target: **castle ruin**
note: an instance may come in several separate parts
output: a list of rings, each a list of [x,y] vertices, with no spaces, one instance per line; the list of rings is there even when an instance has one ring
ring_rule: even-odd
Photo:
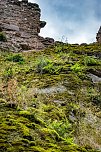
[[[28,2],[28,0],[21,0],[23,1],[15,0],[0,0],[0,32],[3,32],[5,35],[7,39],[7,42],[1,42],[0,40],[0,48],[3,48],[11,50],[16,52],[24,50],[41,49],[42,49],[49,45],[54,43],[54,39],[50,38],[44,38],[40,36],[39,35],[41,28],[43,28],[46,24],[46,22],[44,21],[40,21],[41,11],[38,4],[34,3]]]
[[[100,27],[96,37],[97,42],[101,44],[101,25]]]

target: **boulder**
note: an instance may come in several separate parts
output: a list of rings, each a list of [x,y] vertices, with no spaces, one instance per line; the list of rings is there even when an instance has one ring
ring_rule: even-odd
[[[50,43],[54,43],[54,39],[52,38],[46,37],[45,40],[46,41]]]
[[[44,28],[46,24],[46,22],[44,21],[40,21],[40,28]]]

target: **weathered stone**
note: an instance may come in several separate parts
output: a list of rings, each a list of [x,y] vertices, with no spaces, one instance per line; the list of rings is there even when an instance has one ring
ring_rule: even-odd
[[[53,38],[45,37],[47,38],[39,37],[39,39],[46,47],[50,45],[53,45],[55,42]]]
[[[46,37],[44,41],[43,42],[45,46],[49,46],[50,44],[54,44],[54,39],[52,38]]]
[[[46,37],[45,40],[50,43],[54,43],[54,39],[52,38]]]
[[[89,69],[88,73],[89,71],[90,73],[95,75],[101,78],[101,70],[99,70]]]
[[[101,26],[100,26],[99,30],[96,36],[96,38],[97,42],[101,44]]]
[[[29,2],[27,5],[31,7],[29,8],[33,8],[38,11],[41,12],[41,11],[38,4]]]
[[[96,75],[90,73],[89,75],[88,73],[88,77],[90,77],[93,83],[101,82],[101,78]]]
[[[54,94],[58,93],[62,93],[66,91],[66,90],[65,86],[61,85],[56,85],[58,86],[49,87],[42,89],[35,88],[33,91],[34,93],[39,94],[53,94],[56,93]]]
[[[46,23],[45,21],[40,21],[40,28],[41,28],[45,27]]]
[[[94,52],[93,55],[99,59],[101,59],[101,52]]]
[[[87,46],[87,43],[81,43],[80,46]]]
[[[40,29],[44,27],[46,24],[46,22],[44,21],[40,21],[40,12],[41,12],[38,4],[34,3],[28,2],[28,0],[21,0],[23,1],[15,0],[1,0],[0,3],[0,31],[3,31],[6,35],[7,39],[7,43],[6,41],[4,45],[2,41],[2,43],[0,46],[0,48],[4,48],[4,46],[12,51],[17,51],[26,50],[31,49],[29,50],[36,49],[42,49],[51,44],[52,42],[53,44],[53,40],[45,38],[40,38],[39,33],[40,33]]]
[[[22,0],[22,2],[27,3],[28,3],[28,0]]]
[[[8,30],[15,31],[19,31],[19,27],[15,25],[11,24],[2,24],[3,29]]]
[[[21,33],[17,32],[15,32],[15,36],[18,37],[22,36],[21,35]]]
[[[30,48],[28,44],[26,43],[21,43],[20,45],[23,51],[24,50],[30,50]]]
[[[21,35],[22,38],[30,38],[31,37],[30,34],[22,32]]]

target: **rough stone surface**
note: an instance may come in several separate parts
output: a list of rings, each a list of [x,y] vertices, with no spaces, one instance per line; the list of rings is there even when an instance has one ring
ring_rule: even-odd
[[[0,0],[0,32],[3,31],[7,38],[7,42],[0,42],[0,48],[3,48],[8,49],[12,51],[21,51],[25,49],[39,49],[37,50],[45,48],[49,43],[49,45],[55,42],[53,41],[51,41],[39,36],[40,30],[42,28],[46,25],[46,22],[44,21],[40,21],[41,11],[38,4],[28,2],[28,0],[21,0],[23,1],[15,0]]]
[[[45,21],[40,21],[40,28],[41,28],[45,27],[46,23]]]
[[[98,70],[90,69],[89,70],[90,73],[95,75],[101,78],[101,69]]]
[[[53,94],[56,93],[54,94],[58,93],[62,93],[66,91],[66,88],[62,85],[56,85],[58,86],[54,86],[42,89],[35,88],[33,91],[34,93],[39,94]]]
[[[19,27],[15,25],[9,24],[4,24],[6,23],[2,24],[1,22],[1,28],[8,31],[19,31]]]
[[[40,37],[40,40],[46,47],[55,43],[54,39],[53,38],[45,37],[47,38]]]
[[[101,44],[101,25],[100,27],[96,37],[97,41],[97,42]]]
[[[90,73],[88,76],[92,79],[93,83],[101,82],[101,78],[95,75]]]

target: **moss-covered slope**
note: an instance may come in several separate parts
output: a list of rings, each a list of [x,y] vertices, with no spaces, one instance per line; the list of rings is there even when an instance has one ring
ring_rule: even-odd
[[[0,53],[0,121],[0,152],[94,152],[101,151],[101,45],[96,44],[84,45],[58,44],[39,52],[34,51],[30,52],[14,53],[7,52],[2,50]]]

